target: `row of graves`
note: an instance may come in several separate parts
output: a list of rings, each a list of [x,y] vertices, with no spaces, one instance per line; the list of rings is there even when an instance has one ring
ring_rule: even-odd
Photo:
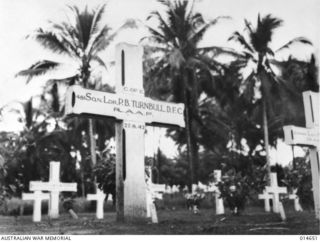
[[[198,213],[199,209],[199,201],[204,198],[204,194],[211,193],[215,196],[215,214],[218,215],[225,214],[224,202],[220,195],[218,184],[221,180],[221,170],[214,170],[214,178],[215,182],[205,185],[200,182],[192,186],[193,193],[188,193],[188,188],[186,187],[182,188],[175,185],[170,187],[164,184],[153,184],[149,175],[146,180],[146,218],[151,219],[151,223],[158,223],[158,218],[155,203],[156,199],[163,200],[163,194],[174,194],[182,191],[185,195],[187,207],[195,213]],[[49,200],[48,215],[51,219],[55,219],[59,217],[59,198],[60,192],[76,192],[77,183],[66,183],[60,182],[59,174],[60,172],[60,162],[50,162],[49,182],[37,181],[30,181],[30,189],[34,193],[22,193],[22,200],[33,200],[33,222],[41,222],[41,205],[43,200]],[[277,174],[275,173],[271,173],[271,185],[266,187],[262,194],[259,194],[259,199],[264,200],[264,208],[266,212],[271,212],[270,201],[272,201],[272,212],[280,214],[282,219],[286,221],[285,209],[284,211],[283,205],[279,198],[280,194],[289,196],[287,197],[294,201],[294,209],[298,212],[303,211],[295,189],[291,194],[287,194],[287,187],[278,187]],[[87,200],[92,201],[96,201],[96,219],[104,219],[104,206],[106,195],[104,192],[97,187],[96,190],[96,194],[87,194]],[[73,218],[77,219],[78,217],[71,207],[68,211],[72,216]]]
[[[84,89],[78,86],[69,87],[66,96],[66,115],[76,115],[112,118],[116,120],[116,210],[118,221],[147,221],[158,222],[156,208],[154,203],[155,199],[162,199],[162,194],[179,192],[179,188],[175,186],[169,188],[164,185],[151,183],[151,179],[146,179],[145,173],[144,154],[145,125],[174,125],[184,128],[184,105],[158,101],[153,100],[144,96],[143,83],[142,57],[143,51],[142,47],[121,43],[116,46],[116,94]],[[309,146],[312,169],[312,181],[316,216],[319,220],[319,168],[319,93],[307,92],[303,94],[306,117],[306,128],[302,128],[291,126],[284,127],[285,139],[286,144]],[[27,200],[34,200],[33,222],[41,221],[41,200],[49,200],[49,209],[48,214],[50,218],[57,218],[59,214],[59,193],[63,191],[76,192],[76,183],[66,183],[60,182],[60,167],[59,162],[50,162],[49,182],[30,181],[30,190],[34,193],[23,194],[22,199]],[[270,180],[270,185],[266,187],[263,193],[258,198],[264,200],[266,212],[270,212],[270,200],[272,200],[272,211],[280,214],[285,221],[284,207],[279,199],[279,194],[287,194],[287,188],[278,186],[276,174],[272,173]],[[214,171],[215,183],[208,186],[201,184],[195,185],[192,190],[202,189],[206,192],[211,192],[215,193],[216,214],[225,214],[224,205],[216,184],[221,180],[221,171]],[[97,200],[96,218],[102,219],[104,214],[103,207],[106,195],[97,188],[96,194],[88,194],[87,200]],[[295,208],[298,212],[302,210],[297,196],[294,191],[289,198],[294,200]],[[198,201],[197,192],[186,194],[187,201]],[[191,202],[192,210],[197,211],[197,202]]]

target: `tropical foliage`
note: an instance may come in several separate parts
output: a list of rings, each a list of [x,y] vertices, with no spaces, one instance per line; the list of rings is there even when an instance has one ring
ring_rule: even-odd
[[[210,21],[206,22],[200,13],[195,12],[193,8],[193,3],[185,0],[177,0],[175,1],[159,1],[165,10],[163,16],[159,11],[155,11],[150,14],[149,19],[155,19],[158,23],[156,28],[148,26],[151,35],[148,39],[148,44],[152,50],[151,55],[146,57],[152,58],[152,67],[147,70],[146,87],[148,93],[153,96],[165,98],[170,101],[185,103],[185,117],[186,127],[185,132],[176,133],[176,138],[187,145],[187,157],[189,164],[190,188],[192,183],[197,182],[198,176],[199,159],[198,154],[199,146],[198,142],[199,136],[199,126],[201,119],[199,114],[198,103],[199,98],[202,93],[209,94],[210,90],[214,90],[213,85],[213,73],[219,73],[222,64],[217,63],[213,58],[209,58],[208,55],[218,56],[222,53],[234,54],[231,50],[215,47],[209,47],[203,48],[198,45],[209,28],[217,23],[223,17],[218,17]]]
[[[253,102],[258,102],[262,105],[256,106],[262,109],[260,111],[262,119],[260,123],[263,128],[264,138],[264,147],[266,154],[266,166],[270,177],[269,131],[269,130],[277,117],[275,117],[273,100],[281,99],[284,90],[288,91],[290,94],[294,94],[292,84],[277,75],[276,74],[274,69],[277,62],[273,60],[276,53],[284,49],[288,48],[295,43],[311,44],[310,41],[302,37],[298,37],[289,41],[283,46],[276,50],[272,50],[270,46],[274,32],[278,28],[282,25],[283,21],[269,14],[263,17],[258,15],[256,26],[253,26],[249,21],[245,20],[246,36],[236,31],[230,38],[230,40],[235,40],[243,46],[243,58],[239,59],[239,65],[243,67],[248,67],[252,69],[251,73],[242,81],[242,87],[244,90],[244,96]],[[268,120],[271,121],[268,126]]]

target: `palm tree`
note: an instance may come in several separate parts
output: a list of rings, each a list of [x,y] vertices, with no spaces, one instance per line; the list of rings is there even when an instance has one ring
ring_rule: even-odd
[[[164,16],[158,11],[152,12],[148,19],[153,18],[158,21],[157,29],[147,26],[151,34],[148,45],[151,51],[150,55],[152,60],[147,60],[149,65],[148,76],[146,85],[147,93],[162,98],[166,98],[168,101],[181,102],[185,103],[185,118],[186,128],[184,138],[184,144],[186,141],[189,166],[189,171],[191,179],[189,186],[191,190],[191,184],[198,181],[197,169],[198,163],[198,130],[197,126],[200,121],[198,110],[198,99],[201,93],[206,90],[202,87],[212,86],[213,79],[211,73],[220,71],[219,67],[212,57],[211,59],[205,54],[210,52],[212,56],[228,52],[234,54],[231,50],[215,47],[200,48],[199,43],[207,31],[212,25],[216,24],[221,17],[219,17],[209,22],[205,22],[200,13],[195,13],[193,9],[194,1],[180,0],[171,1],[167,0],[159,0],[159,2],[164,8]],[[154,90],[160,87],[162,90]]]
[[[57,23],[51,23],[51,28],[44,30],[40,28],[32,35],[38,43],[44,47],[55,53],[60,54],[72,59],[78,63],[78,72],[74,74],[73,78],[59,80],[64,82],[68,80],[67,84],[71,85],[75,83],[79,84],[86,88],[94,88],[94,81],[91,75],[92,69],[94,62],[101,66],[106,68],[106,65],[98,54],[107,47],[116,35],[116,32],[111,33],[111,29],[106,25],[102,25],[101,21],[104,14],[106,5],[104,4],[90,12],[87,7],[82,12],[75,6],[68,6],[72,13],[73,19],[69,19],[65,22]],[[59,69],[62,63],[49,60],[43,60],[36,63],[29,68],[18,73],[18,75],[29,76],[28,82],[34,76],[45,74],[54,69]],[[96,145],[94,135],[94,127],[92,119],[89,119],[88,126],[90,141],[90,150],[92,165],[96,165]],[[125,27],[124,24],[121,28]]]
[[[292,91],[292,85],[275,74],[274,69],[277,63],[274,59],[276,53],[286,48],[289,48],[292,44],[297,43],[310,44],[312,43],[303,37],[299,37],[289,41],[283,46],[275,51],[271,49],[270,46],[274,31],[282,25],[283,21],[269,14],[262,18],[258,14],[257,24],[254,28],[249,21],[245,20],[246,35],[243,35],[235,31],[229,40],[235,40],[243,46],[243,57],[240,61],[244,68],[253,67],[249,76],[245,78],[242,84],[245,89],[244,94],[248,96],[253,102],[257,101],[256,93],[261,96],[262,108],[262,122],[264,137],[264,147],[266,154],[266,166],[268,174],[268,181],[270,178],[270,164],[269,141],[268,118],[269,120],[272,112],[271,108],[272,106],[272,97],[275,93],[275,90],[280,88]]]

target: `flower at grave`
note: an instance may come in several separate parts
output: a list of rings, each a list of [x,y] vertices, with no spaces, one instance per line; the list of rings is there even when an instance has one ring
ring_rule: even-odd
[[[225,201],[225,205],[230,209],[232,214],[239,215],[239,212],[244,209],[246,200],[249,195],[249,191],[250,187],[248,183],[248,177],[246,176],[242,176],[241,173],[237,173],[233,170],[229,170],[226,174],[217,185],[219,189],[220,193],[220,195],[223,199]]]
[[[198,213],[199,209],[200,203],[205,197],[205,195],[204,193],[194,192],[192,193],[187,193],[184,195],[186,200],[187,207],[189,210],[193,210],[194,213]]]

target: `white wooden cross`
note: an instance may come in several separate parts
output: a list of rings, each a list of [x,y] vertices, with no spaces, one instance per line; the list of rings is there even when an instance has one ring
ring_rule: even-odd
[[[151,218],[152,223],[158,223],[158,220],[156,208],[154,202],[156,198],[162,200],[163,198],[163,194],[165,191],[165,184],[153,184],[150,179],[147,183],[147,207],[147,217],[150,218]]]
[[[258,195],[258,199],[262,199],[264,200],[264,204],[265,210],[266,212],[270,212],[270,200],[273,199],[273,195],[266,192],[266,190],[264,190],[263,193]]]
[[[216,214],[218,215],[223,214],[225,213],[224,208],[223,200],[220,196],[220,194],[221,194],[219,189],[218,188],[215,192],[215,198],[216,210]],[[214,176],[215,184],[218,184],[221,180],[221,170],[214,170]]]
[[[49,191],[50,193],[49,206],[49,217],[52,218],[58,218],[59,216],[59,193],[63,191],[76,192],[77,190],[77,183],[61,183],[60,180],[60,162],[50,162],[49,181],[50,182],[35,181],[31,181],[30,184],[30,191]]]
[[[66,99],[66,115],[84,115],[114,118],[116,121],[116,148],[117,152],[116,173],[116,190],[117,202],[116,207],[118,220],[146,220],[146,189],[144,164],[145,148],[145,124],[152,125],[160,124],[165,125],[173,125],[184,127],[184,105],[160,101],[156,101],[144,96],[142,59],[143,49],[141,46],[130,45],[125,43],[121,43],[116,46],[116,63],[115,67],[116,79],[116,93],[109,93],[84,89],[79,86],[72,86],[67,90]]]
[[[289,199],[294,201],[294,207],[295,211],[299,212],[302,211],[303,211],[303,210],[300,204],[298,195],[295,193],[297,193],[297,189],[294,189],[292,194],[289,194]]]
[[[49,193],[43,193],[40,191],[36,191],[33,193],[22,193],[22,200],[33,200],[33,222],[40,222],[41,220],[41,206],[42,200],[49,200]]]
[[[280,187],[278,186],[277,177],[277,173],[271,173],[271,185],[266,187],[265,189],[267,193],[271,193],[273,196],[273,212],[278,213],[280,213],[280,208],[279,206],[280,202],[279,198],[279,194],[283,194],[287,193],[287,188],[285,187]]]
[[[284,135],[285,143],[289,145],[295,145],[310,146],[309,152],[311,165],[313,193],[315,210],[316,218],[320,219],[320,164],[319,153],[320,147],[319,124],[319,114],[320,110],[319,105],[319,93],[308,91],[303,93],[303,99],[305,115],[306,124],[306,128],[297,127],[293,126],[284,126]]]
[[[99,219],[103,219],[104,215],[104,210],[103,208],[106,195],[102,190],[97,187],[96,190],[96,194],[87,194],[87,200],[93,200],[97,201],[96,210],[96,218]]]

